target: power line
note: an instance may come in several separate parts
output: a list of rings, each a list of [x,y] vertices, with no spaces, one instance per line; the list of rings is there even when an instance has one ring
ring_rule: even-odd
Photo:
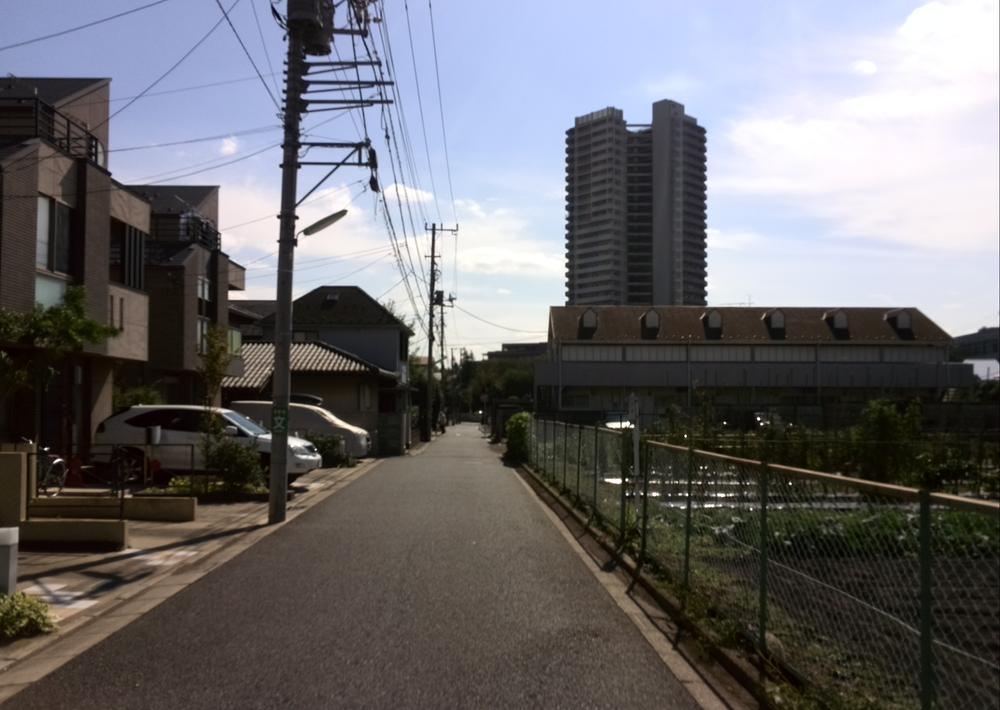
[[[434,178],[428,138],[426,130],[426,125],[422,103],[422,99],[416,60],[410,16],[408,8],[408,2],[404,0],[404,6],[412,65],[417,96],[418,108],[425,150],[432,190],[434,197],[438,220],[441,221],[441,215]]]
[[[258,15],[256,9],[256,4],[255,0],[251,0],[251,6],[252,12],[264,52],[267,64],[270,71],[271,72],[267,75],[271,77],[275,90],[275,94],[280,94],[281,91],[277,84],[276,75],[271,60]]]
[[[85,29],[159,5],[169,1],[170,0],[156,0],[156,1],[91,22],[54,33],[26,40],[12,44],[0,47],[0,51],[11,49],[50,39],[68,34]]]
[[[535,334],[548,332],[544,330],[528,330],[513,328],[490,321],[470,312],[467,310],[456,305],[454,307],[469,316],[479,321],[497,328],[513,332],[528,333]]]
[[[242,0],[235,0],[227,10],[224,10],[224,17],[219,19],[181,58],[131,100],[114,112],[106,119],[94,129],[99,128],[109,122],[115,117],[127,109],[176,69],[182,63],[209,38],[227,17],[227,13],[233,9]]]
[[[457,216],[455,208],[455,201],[452,181],[445,123],[440,77],[434,20],[432,5],[431,0],[428,0],[428,7],[430,19],[431,33],[434,61],[438,100],[441,123],[444,153],[445,153],[445,162],[453,214],[453,221],[457,222]]]
[[[133,146],[121,148],[108,149],[107,153],[124,152],[169,147],[223,139],[272,131],[280,129],[281,125],[276,125],[265,126],[209,136],[138,146]]]
[[[231,20],[227,11],[223,6],[220,0],[215,0],[217,5],[222,13],[224,18],[234,34],[265,90],[278,110],[280,115],[281,110],[281,106],[274,94],[271,90],[237,30]]]

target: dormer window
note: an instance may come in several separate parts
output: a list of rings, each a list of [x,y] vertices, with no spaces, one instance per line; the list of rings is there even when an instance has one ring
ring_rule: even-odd
[[[841,309],[825,312],[823,318],[834,333],[834,337],[840,339],[845,339],[849,336],[848,329],[848,320],[846,312]]]
[[[722,328],[722,316],[719,311],[713,309],[702,314],[701,318],[705,332],[706,339],[720,339]]]
[[[912,317],[909,309],[894,309],[885,313],[884,319],[893,329],[899,338],[908,340],[913,339],[912,324]]]
[[[785,335],[785,320],[783,311],[779,309],[772,309],[765,311],[761,319],[768,330],[769,336],[773,339],[784,339]]]
[[[640,320],[641,335],[643,339],[655,339],[659,333],[660,323],[659,313],[652,309],[643,314]]]
[[[598,321],[596,312],[592,309],[588,309],[581,314],[579,321],[579,339],[588,339],[592,337],[596,331]]]

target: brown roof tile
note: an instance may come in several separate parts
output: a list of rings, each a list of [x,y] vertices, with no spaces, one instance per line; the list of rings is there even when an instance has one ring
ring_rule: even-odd
[[[314,341],[314,342],[291,343],[290,364],[293,373],[313,372],[358,374],[363,373],[382,373],[377,366],[364,360],[357,356],[328,344]],[[244,375],[237,377],[226,377],[222,383],[222,388],[262,388],[269,382],[274,370],[274,342],[248,342],[243,344],[242,355],[244,362]]]
[[[948,343],[952,338],[917,308],[907,308],[913,322],[910,331],[896,330],[885,317],[889,313],[901,310],[889,308],[855,307],[836,308],[794,307],[769,308],[765,307],[634,306],[562,306],[550,308],[549,338],[564,341],[586,340],[612,342],[650,341],[643,338],[639,319],[649,310],[657,311],[660,319],[660,328],[654,340],[664,342],[692,342],[713,340],[744,343],[761,342],[847,342],[884,343],[888,342],[931,343]],[[593,310],[597,316],[597,329],[588,337],[580,332],[579,317],[587,310]],[[713,310],[718,311],[722,319],[722,329],[715,338],[707,330],[701,317]],[[769,329],[764,315],[779,309],[784,314],[785,326],[783,335]],[[839,310],[847,315],[848,327],[845,333],[835,332],[830,321],[824,318]]]

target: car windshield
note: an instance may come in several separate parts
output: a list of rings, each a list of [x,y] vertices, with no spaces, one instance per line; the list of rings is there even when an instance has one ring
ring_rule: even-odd
[[[246,431],[252,435],[256,436],[268,434],[268,430],[252,420],[234,411],[224,412],[224,417],[228,420]]]

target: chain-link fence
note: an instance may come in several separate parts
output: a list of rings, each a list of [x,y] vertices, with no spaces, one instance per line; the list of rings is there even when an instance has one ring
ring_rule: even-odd
[[[1000,706],[1000,504],[945,495],[654,442],[642,442],[638,473],[632,467],[631,433],[535,419],[531,451],[533,468],[568,495],[602,527],[614,533],[654,578],[680,599],[686,615],[714,632],[724,642],[753,645],[789,683],[824,706],[982,708]]]

